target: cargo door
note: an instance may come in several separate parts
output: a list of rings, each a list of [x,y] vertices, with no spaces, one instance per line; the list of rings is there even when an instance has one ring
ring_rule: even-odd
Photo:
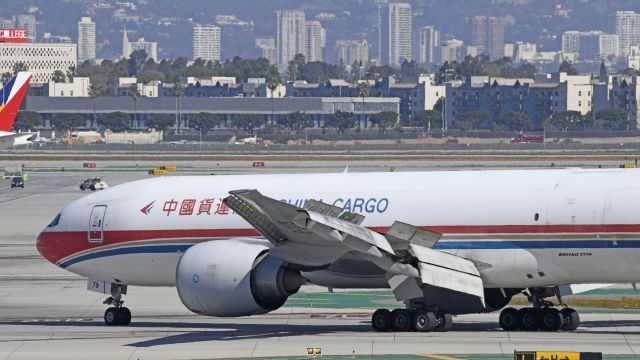
[[[107,207],[106,205],[98,205],[93,207],[90,217],[89,226],[88,237],[88,241],[94,243],[101,243],[103,240],[103,233],[104,219]]]

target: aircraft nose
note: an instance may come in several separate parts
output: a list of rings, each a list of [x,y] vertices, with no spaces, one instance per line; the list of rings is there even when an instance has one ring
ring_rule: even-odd
[[[38,236],[36,242],[36,247],[39,253],[46,259],[50,262],[54,264],[56,263],[58,257],[56,253],[56,239],[54,233],[50,232],[42,231]]]

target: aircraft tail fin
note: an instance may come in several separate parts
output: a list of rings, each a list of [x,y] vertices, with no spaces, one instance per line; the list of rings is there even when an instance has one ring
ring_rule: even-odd
[[[28,90],[30,80],[32,76],[32,72],[19,72],[9,81],[8,81],[0,91],[0,131],[10,132],[21,104]]]

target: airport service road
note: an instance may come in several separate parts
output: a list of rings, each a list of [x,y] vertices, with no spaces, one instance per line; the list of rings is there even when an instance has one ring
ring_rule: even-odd
[[[209,318],[193,315],[182,306],[175,290],[168,288],[130,288],[125,300],[134,315],[131,327],[104,327],[102,318],[104,311],[103,296],[85,290],[86,281],[57,268],[40,258],[34,246],[37,233],[48,224],[62,206],[84,194],[77,185],[91,173],[69,171],[73,166],[68,164],[66,172],[34,171],[24,189],[10,189],[7,181],[0,182],[0,359],[66,358],[73,359],[194,359],[240,357],[291,356],[305,357],[307,346],[321,347],[325,355],[353,355],[416,354],[512,354],[513,349],[601,351],[608,354],[640,354],[640,313],[583,313],[583,326],[575,333],[507,333],[497,329],[497,313],[457,317],[453,332],[446,333],[373,333],[368,320],[375,303],[394,305],[388,294],[362,294],[369,298],[368,303],[342,300],[346,295],[300,294],[275,313],[247,318],[229,319]],[[122,168],[99,172],[112,185],[149,176],[138,170],[133,171],[125,164],[118,164]],[[223,169],[231,173],[238,171],[229,167]]]

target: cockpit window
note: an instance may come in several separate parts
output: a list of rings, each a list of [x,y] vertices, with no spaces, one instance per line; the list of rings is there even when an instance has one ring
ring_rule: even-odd
[[[61,215],[62,214],[57,214],[55,218],[52,221],[47,227],[54,227],[58,225]]]

